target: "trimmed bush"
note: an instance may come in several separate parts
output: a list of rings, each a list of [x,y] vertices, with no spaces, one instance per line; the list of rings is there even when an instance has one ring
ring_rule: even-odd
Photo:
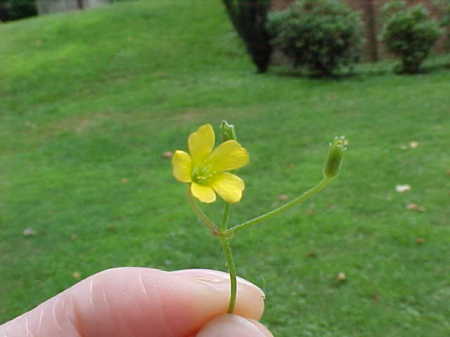
[[[443,13],[441,17],[440,25],[443,27],[449,27],[450,29],[450,0],[435,0],[434,4],[438,7],[439,10]]]
[[[411,7],[407,7],[405,2],[401,1],[395,1],[384,5],[383,10],[386,19],[382,34],[382,40],[389,51],[401,59],[401,63],[398,68],[398,72],[409,73],[418,73],[421,65],[430,53],[431,49],[438,39],[441,33],[437,22],[430,18],[428,11],[422,5],[418,5]]]
[[[268,17],[268,30],[273,37],[271,41],[274,47],[278,48],[285,54],[292,59],[294,66],[305,68],[315,75],[331,75],[343,66],[350,66],[359,60],[360,48],[362,41],[361,22],[360,15],[336,0],[298,0],[285,10],[270,13]]]
[[[446,30],[447,40],[447,49],[450,50],[450,0],[447,0],[444,10],[444,15],[441,22],[441,26]]]
[[[266,29],[266,22],[268,10],[271,4],[270,0],[222,0],[227,11],[227,13],[233,26],[244,43],[247,51],[256,67],[259,73],[264,73],[268,70],[272,49],[270,42],[270,38]]]
[[[35,0],[0,0],[0,21],[9,21],[16,20],[36,15],[37,13],[35,4]]]

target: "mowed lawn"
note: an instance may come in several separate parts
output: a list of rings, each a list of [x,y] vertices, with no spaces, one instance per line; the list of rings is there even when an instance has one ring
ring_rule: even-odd
[[[247,185],[243,201],[232,208],[232,223],[237,223],[281,204],[281,199],[294,197],[320,180],[329,142],[337,135],[346,135],[351,144],[340,176],[327,190],[286,214],[239,233],[232,242],[239,274],[262,287],[267,294],[264,321],[278,337],[357,337],[364,336],[439,337],[450,336],[450,182],[450,68],[426,66],[427,72],[416,76],[399,76],[391,73],[391,64],[357,66],[355,76],[330,79],[313,79],[297,76],[277,67],[265,75],[256,75],[229,23],[219,0],[207,4],[202,0],[157,0],[124,3],[88,12],[49,16],[0,25],[0,323],[10,319],[93,273],[116,266],[148,266],[170,270],[185,268],[226,269],[219,243],[197,221],[185,200],[185,187],[172,178],[170,160],[162,156],[163,152],[186,148],[186,137],[200,125],[228,120],[236,124],[240,141],[249,151],[252,163],[238,172]],[[213,217],[220,218],[221,203],[205,208]],[[410,191],[396,192],[396,185],[410,185]],[[449,56],[438,59],[439,64],[449,63]],[[344,282],[335,278],[340,272],[346,275]],[[24,229],[32,229],[34,235],[23,235]]]

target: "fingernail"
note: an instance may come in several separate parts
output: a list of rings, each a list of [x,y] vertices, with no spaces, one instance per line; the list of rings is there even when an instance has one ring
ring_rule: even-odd
[[[214,290],[222,291],[229,288],[230,279],[228,273],[213,270],[201,269],[191,269],[187,270],[184,270],[172,272],[174,273],[183,275],[191,277],[197,281],[210,288]],[[263,300],[265,299],[265,295],[263,291],[258,287],[252,283],[242,278],[238,277],[237,280],[239,287],[246,287],[255,291],[256,291]]]
[[[227,273],[212,270],[198,269],[192,269],[173,272],[175,277],[178,278],[187,285],[190,283],[190,292],[195,291],[195,297],[204,299],[202,306],[203,310],[213,316],[221,314],[226,312],[229,304],[230,294],[230,279]],[[262,290],[253,284],[241,278],[237,279],[237,292],[236,305],[234,309],[234,313],[250,319],[260,319],[264,311],[264,294]]]
[[[229,336],[238,337],[273,337],[273,335],[261,324],[255,321],[249,320],[237,315],[226,314],[226,315],[219,316],[206,324],[197,335],[196,337],[231,337]]]

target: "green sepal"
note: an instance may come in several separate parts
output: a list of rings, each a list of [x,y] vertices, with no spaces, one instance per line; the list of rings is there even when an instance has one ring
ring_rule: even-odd
[[[323,173],[326,178],[333,178],[337,176],[341,167],[343,159],[343,153],[347,150],[348,144],[347,139],[343,136],[339,136],[341,137],[336,137],[330,145],[329,153]]]
[[[235,131],[235,127],[233,124],[229,124],[227,121],[223,120],[220,125],[220,129],[222,134],[222,141],[224,142],[230,140],[237,140],[236,132]]]

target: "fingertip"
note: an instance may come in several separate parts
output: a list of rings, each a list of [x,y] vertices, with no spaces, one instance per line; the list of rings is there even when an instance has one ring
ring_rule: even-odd
[[[238,337],[273,337],[269,330],[260,323],[253,320],[249,320],[237,315],[226,314],[217,317],[206,324],[195,337],[231,337],[229,336]]]
[[[173,272],[171,274],[182,277],[198,285],[205,293],[203,297],[197,296],[198,300],[204,301],[204,298],[208,298],[210,303],[214,308],[214,314],[220,314],[225,313],[227,309],[230,292],[230,279],[229,274],[220,271],[204,269],[190,269]],[[264,311],[264,306],[265,294],[261,289],[252,283],[238,276],[237,281],[237,294],[236,305],[234,313],[249,319],[259,320],[262,316]]]

